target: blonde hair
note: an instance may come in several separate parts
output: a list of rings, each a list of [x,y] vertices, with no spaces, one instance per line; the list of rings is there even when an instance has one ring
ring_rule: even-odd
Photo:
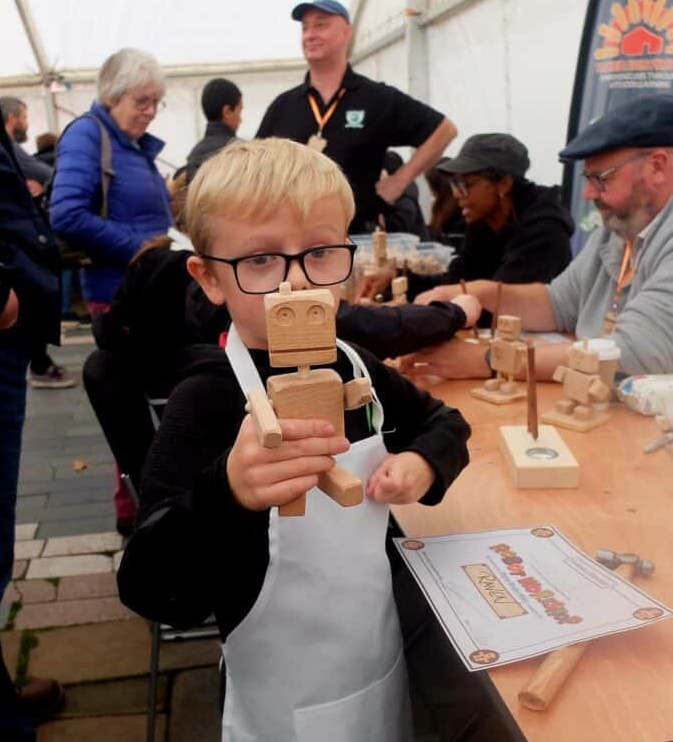
[[[207,253],[212,240],[211,227],[212,217],[233,218],[237,220],[267,219],[283,205],[289,204],[305,219],[316,200],[336,195],[343,204],[346,228],[353,217],[355,208],[352,191],[345,177],[337,165],[327,157],[304,145],[280,137],[257,140],[233,142],[203,164],[189,187],[186,205],[186,226],[197,254]]]

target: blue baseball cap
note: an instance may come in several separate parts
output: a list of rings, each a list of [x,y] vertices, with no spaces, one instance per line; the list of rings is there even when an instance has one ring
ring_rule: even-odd
[[[645,96],[614,108],[590,125],[571,141],[567,145],[559,154],[559,160],[564,161],[579,160],[613,150],[630,147],[641,148],[673,146],[673,94],[662,93]]]
[[[316,0],[313,2],[304,2],[296,5],[292,11],[291,16],[293,20],[300,21],[308,10],[315,9],[320,10],[326,13],[338,15],[342,16],[350,24],[349,13],[343,5],[335,0]]]

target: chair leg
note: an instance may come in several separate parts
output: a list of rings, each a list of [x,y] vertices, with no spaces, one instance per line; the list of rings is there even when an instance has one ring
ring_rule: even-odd
[[[160,626],[159,622],[152,622],[151,627],[151,654],[147,717],[147,742],[154,742],[157,692],[158,680],[159,651],[160,647]]]

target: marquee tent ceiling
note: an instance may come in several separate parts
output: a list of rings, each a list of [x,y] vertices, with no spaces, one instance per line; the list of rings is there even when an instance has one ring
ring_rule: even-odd
[[[290,19],[290,11],[297,0],[84,0],[0,0],[0,84],[10,78],[26,78],[38,74],[39,68],[17,6],[27,6],[42,44],[48,67],[64,74],[66,81],[69,73],[97,68],[109,54],[124,46],[135,46],[153,53],[163,65],[170,66],[222,64],[263,60],[294,60],[300,57],[299,26]]]

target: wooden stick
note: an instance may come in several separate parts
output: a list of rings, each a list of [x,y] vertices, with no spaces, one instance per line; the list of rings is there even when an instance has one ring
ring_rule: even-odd
[[[460,283],[462,291],[463,294],[467,294],[466,283],[464,279],[460,279]],[[474,338],[478,340],[479,338],[479,334],[478,329],[475,324],[474,326],[473,324],[472,330]]]
[[[532,710],[542,711],[547,709],[591,642],[587,641],[553,650],[547,655],[530,680],[518,695],[519,702],[525,707]],[[633,580],[636,564],[622,564],[614,571],[620,571],[626,579]]]
[[[535,348],[533,340],[530,337],[527,342],[527,422],[528,430],[534,440],[537,440],[539,432],[538,427],[537,392],[535,372]]]
[[[497,327],[497,323],[500,310],[501,297],[502,291],[502,282],[498,282],[497,289],[495,309],[492,315],[491,332],[491,337],[493,338]]]

